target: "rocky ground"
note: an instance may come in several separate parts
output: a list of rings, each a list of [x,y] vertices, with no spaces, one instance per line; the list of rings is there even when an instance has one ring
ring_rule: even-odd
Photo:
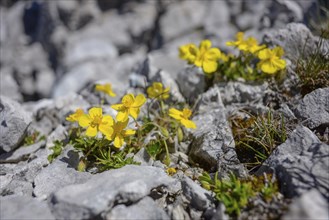
[[[0,219],[230,219],[329,219],[329,84],[305,93],[301,93],[296,61],[305,53],[312,54],[315,48],[328,60],[329,40],[323,40],[321,45],[312,17],[317,17],[321,1],[255,1],[251,4],[246,1],[225,0],[221,1],[167,1],[129,0],[93,1],[1,1],[0,14],[1,75],[0,86]],[[186,141],[176,144],[170,155],[171,165],[177,173],[169,173],[164,162],[150,157],[144,148],[132,153],[133,159],[141,165],[129,165],[101,172],[92,168],[84,172],[77,171],[81,155],[69,142],[72,125],[65,118],[79,108],[86,110],[97,105],[103,100],[105,107],[119,102],[127,92],[140,93],[153,82],[161,82],[170,89],[173,101],[187,103],[195,107],[196,114],[192,118],[198,129],[185,131],[188,135]],[[233,39],[238,30],[270,45],[278,45],[284,48],[287,65],[285,77],[277,88],[271,82],[251,83],[240,81],[219,82],[209,87],[203,73],[178,58],[178,47],[187,43],[198,43],[204,39],[209,39],[224,52],[232,52],[225,42]],[[264,113],[270,110],[281,115],[289,126],[286,139],[275,148],[262,164],[251,169],[243,161],[241,154],[236,149],[235,131],[230,119],[235,115],[246,117],[246,111],[255,115]],[[232,170],[241,179],[271,173],[280,187],[269,204],[258,198],[248,199],[248,206],[243,208],[239,216],[228,215],[222,202],[216,199],[213,192],[200,186],[199,176],[206,170],[213,177],[216,171],[221,178],[227,178]],[[109,82],[118,96],[112,98],[104,97],[94,90],[94,84]],[[50,163],[48,156],[53,153],[54,140],[64,143],[63,152]],[[329,81],[328,70],[323,72],[324,78]],[[142,109],[141,117],[146,114]]]

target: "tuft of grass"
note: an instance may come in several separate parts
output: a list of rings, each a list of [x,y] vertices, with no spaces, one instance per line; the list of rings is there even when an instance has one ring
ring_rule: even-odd
[[[230,120],[233,134],[236,145],[236,149],[237,155],[240,161],[245,164],[248,169],[252,170],[263,163],[269,156],[277,146],[284,142],[287,138],[288,134],[288,130],[284,119],[282,115],[274,114],[271,110],[266,114],[257,116],[249,115],[250,117],[246,119],[243,119],[239,117],[231,117]]]
[[[311,92],[316,89],[321,88],[329,87],[329,52],[325,52],[327,53],[323,55],[323,51],[321,51],[325,42],[324,35],[325,37],[326,32],[323,32],[320,37],[320,39],[315,49],[312,54],[307,56],[303,53],[297,61],[296,70],[297,75],[299,76],[300,81],[301,95],[305,95]]]

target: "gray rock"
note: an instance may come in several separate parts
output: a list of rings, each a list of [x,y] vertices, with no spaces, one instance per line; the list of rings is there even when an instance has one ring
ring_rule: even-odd
[[[53,215],[51,213],[49,207],[48,207],[46,202],[42,201],[38,201],[37,199],[23,196],[9,196],[7,197],[0,197],[0,219],[10,219],[14,220],[21,219],[33,219],[38,220],[36,219],[45,220],[50,220],[55,219]]]
[[[19,87],[13,76],[11,68],[1,68],[0,71],[1,75],[0,86],[0,94],[4,96],[8,97],[16,101],[22,101],[23,98],[22,95],[19,90]]]
[[[223,220],[228,220],[230,219],[228,215],[225,212],[226,209],[224,204],[220,202],[217,207],[218,208],[209,208],[204,212],[203,216],[205,219],[218,220],[218,219]]]
[[[57,218],[74,219],[86,219],[91,218],[112,207],[115,202],[120,203],[124,203],[135,202],[149,194],[151,189],[161,186],[167,186],[174,183],[174,179],[166,175],[164,171],[158,168],[145,166],[140,166],[128,165],[119,169],[107,171],[93,176],[90,180],[83,184],[67,186],[54,193],[51,199],[51,205],[53,213]]]
[[[84,27],[88,24],[94,19],[97,18],[100,13],[99,9],[95,1],[83,1],[79,3],[74,1],[56,1],[52,2],[49,2],[49,4],[54,5],[55,9],[57,9],[60,16],[59,17],[66,27],[70,29],[71,30],[76,30]]]
[[[303,24],[299,23],[290,23],[284,29],[274,30],[265,34],[264,39],[265,43],[272,45],[276,45],[280,46],[284,49],[286,57],[293,61],[297,60],[302,53],[306,56],[312,54],[317,47],[317,45],[319,42],[319,38],[312,35],[311,31]],[[329,50],[329,40],[324,40],[323,44],[319,52],[324,54],[328,54]]]
[[[256,173],[260,174],[269,169],[275,169],[283,194],[289,198],[299,195],[311,189],[315,188],[320,191],[322,195],[329,199],[329,188],[328,190],[329,178],[328,174],[329,166],[329,146],[321,142],[314,133],[307,128],[299,125],[291,134],[289,138],[282,144],[277,147],[263,165]]]
[[[87,61],[100,59],[104,59],[106,60],[115,58],[118,54],[118,52],[112,43],[108,41],[101,39],[93,38],[81,39],[79,37],[71,39],[68,43],[67,50],[65,53],[66,54],[63,62],[66,67],[71,67]]]
[[[129,85],[129,75],[133,66],[142,58],[143,52],[137,52],[133,54],[127,54],[123,55],[116,59],[102,59],[90,60],[75,66],[67,70],[65,74],[54,88],[53,93],[53,97],[59,97],[71,92],[75,92],[76,93],[85,87],[89,83],[96,81],[108,81],[112,84],[113,90],[117,95],[119,97],[124,94],[127,89]],[[79,81],[76,80],[78,77]]]
[[[179,219],[190,220],[190,216],[189,215],[181,204],[176,204],[172,205],[168,205],[168,213],[170,213],[171,219]]]
[[[163,37],[166,42],[186,33],[192,30],[202,26],[202,22],[204,17],[206,17],[206,5],[204,2],[196,1],[184,1],[180,2],[176,2],[169,5],[166,12],[163,16],[160,21],[160,26]],[[197,8],[199,10],[194,10]]]
[[[148,220],[159,219],[170,219],[166,212],[157,206],[153,199],[147,196],[139,201],[135,204],[129,206],[123,205],[118,205],[111,209],[110,213],[106,214],[106,219],[110,220],[111,219],[143,219]]]
[[[240,82],[230,82],[226,83],[219,83],[218,87],[219,87],[221,95],[222,100],[225,106],[233,103],[243,103],[258,102],[262,102],[262,100],[268,87],[267,83],[265,83],[261,85],[253,85]]]
[[[230,170],[241,176],[245,176],[245,171],[243,166],[238,159],[234,149],[235,145],[231,129],[226,118],[225,111],[221,98],[221,95],[218,87],[213,87],[205,93],[201,95],[197,104],[197,111],[199,114],[193,117],[193,121],[197,124],[197,129],[192,133],[194,139],[190,146],[189,156],[192,161],[209,170],[219,169],[219,174],[225,176]]]
[[[213,203],[214,202],[210,193],[197,184],[191,179],[190,178],[185,176],[182,180],[182,186],[183,194],[189,202],[190,206],[196,209],[196,210],[203,211],[210,207]]]
[[[26,131],[32,120],[30,114],[22,109],[19,103],[8,98],[0,95],[0,119],[1,123],[0,128],[1,126],[0,133],[0,150],[8,152],[18,147],[20,143],[23,139],[25,137]]]
[[[45,168],[41,170],[41,172],[35,177],[34,182],[35,187],[33,192],[35,196],[40,198],[45,199],[52,193],[60,189],[65,186],[75,184],[84,183],[93,176],[89,173],[83,172],[79,172],[74,169],[78,166],[79,156],[76,152],[74,152],[72,148],[67,148],[63,154],[52,163]]]
[[[299,103],[294,110],[296,117],[302,120],[304,125],[312,129],[321,126],[329,127],[329,88],[324,88],[322,89],[320,88],[306,95]]]
[[[210,33],[214,32],[216,29],[220,29],[224,26],[227,26],[230,21],[230,11],[228,7],[227,2],[223,1],[211,1],[207,7],[207,15],[204,20],[204,26],[207,32]]]
[[[9,184],[8,183],[5,187],[1,187],[0,194],[2,196],[14,195],[19,196],[27,196],[32,197],[33,188],[32,183],[25,181],[23,181],[14,179],[12,180],[11,180]]]
[[[205,75],[204,74],[200,68],[194,67],[188,67],[178,73],[177,82],[181,93],[187,101],[192,102],[194,102],[198,96],[198,95],[203,93],[206,89]]]
[[[149,61],[151,66],[153,66],[158,69],[162,70],[170,74],[170,75],[173,79],[177,79],[177,76],[180,71],[184,68],[185,63],[186,62],[178,58],[178,52],[177,47],[178,45],[182,45],[185,43],[174,45],[173,46],[171,41],[168,46],[172,46],[174,48],[166,48],[166,45],[164,45],[164,49],[159,50],[155,50],[149,53],[148,56]]]
[[[152,1],[147,1],[142,4],[138,4],[133,7],[132,8],[132,13],[130,13],[123,19],[126,21],[127,29],[128,29],[130,34],[134,37],[138,37],[142,36],[143,33],[147,31],[152,30],[157,14],[156,2]]]
[[[53,71],[49,69],[43,69],[38,72],[35,84],[35,87],[36,91],[40,97],[50,97],[52,90],[52,86],[55,81],[55,75]],[[45,83],[46,82],[48,83]]]
[[[35,152],[45,145],[45,141],[40,141],[40,142],[27,146],[23,146],[16,150],[12,152],[5,153],[0,155],[0,163],[6,162],[8,163],[17,162],[28,159],[29,155]]]
[[[134,161],[141,163],[140,165],[145,166],[152,166],[152,165],[154,161],[150,156],[145,149],[146,148],[141,148],[134,156],[134,158],[133,156]]]
[[[328,203],[322,195],[315,189],[314,189],[305,193],[300,197],[293,201],[289,208],[288,212],[284,215],[282,219],[284,220],[295,219],[308,219],[310,220],[315,219],[319,219],[325,220],[329,218],[329,207]]]

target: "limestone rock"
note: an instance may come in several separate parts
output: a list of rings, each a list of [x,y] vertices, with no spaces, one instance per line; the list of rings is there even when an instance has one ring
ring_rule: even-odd
[[[194,102],[200,94],[202,94],[206,89],[205,75],[204,74],[201,69],[200,69],[196,67],[187,67],[178,74],[177,78],[177,82],[180,90],[185,99],[189,102]]]
[[[211,194],[200,186],[187,177],[182,178],[182,187],[184,196],[186,197],[190,204],[190,206],[200,211],[203,211],[210,207],[213,201]]]
[[[164,219],[168,220],[170,219],[166,212],[157,206],[153,199],[149,197],[145,197],[136,203],[130,206],[120,205],[115,206],[106,216],[106,219],[110,220],[113,219],[140,219],[151,220],[155,219],[164,220]]]
[[[77,219],[86,219],[91,218],[112,207],[115,203],[124,203],[135,202],[149,194],[151,189],[161,186],[166,186],[173,184],[174,180],[165,174],[165,172],[161,169],[153,167],[143,166],[128,165],[119,169],[107,171],[93,176],[90,180],[83,184],[72,185],[64,187],[53,194],[51,201],[52,210],[56,218]]]
[[[54,160],[55,161],[46,167],[47,168],[42,169],[40,173],[35,177],[34,182],[35,187],[33,192],[35,196],[40,198],[45,199],[52,193],[62,188],[62,187],[74,184],[83,183],[87,181],[91,177],[90,173],[83,172],[79,172],[74,169],[78,166],[79,156],[73,151],[72,147],[65,150],[62,156]]]
[[[319,42],[319,38],[312,35],[311,31],[303,24],[299,23],[290,23],[284,28],[278,30],[274,30],[270,32],[265,34],[264,39],[265,42],[271,45],[275,45],[280,46],[285,50],[285,56],[294,61],[298,59],[303,52],[307,56],[314,52]],[[329,41],[325,40],[321,48],[320,47],[320,52],[324,54],[328,54],[329,50]]]
[[[307,192],[305,193],[300,197],[293,201],[289,208],[289,211],[284,215],[282,219],[284,220],[295,219],[318,219],[325,220],[329,218],[329,207],[327,202],[323,196],[315,189],[314,189]]]
[[[7,152],[11,151],[18,147],[20,143],[23,139],[25,137],[26,131],[32,120],[31,115],[27,112],[22,109],[19,103],[8,98],[3,96],[0,96],[0,136],[0,150]]]
[[[296,117],[301,119],[302,120],[304,125],[312,129],[313,129],[319,126],[329,126],[329,88],[324,88],[322,89],[320,88],[306,95],[299,103],[294,110]]]
[[[31,198],[23,196],[8,196],[6,197],[0,197],[0,219],[10,219],[14,220],[19,219],[25,219],[46,220],[44,219],[51,220],[55,220],[55,219],[45,201],[40,201],[34,198]]]
[[[269,167],[275,170],[277,176],[281,186],[280,188],[284,195],[290,198],[300,195],[309,190],[314,188],[320,191],[323,196],[329,199],[329,193],[328,189],[329,179],[328,173],[329,167],[329,146],[321,142],[314,133],[307,128],[299,125],[291,134],[289,138],[282,144],[277,147],[263,165],[257,172],[260,174],[269,168]]]
[[[230,170],[241,176],[245,176],[245,171],[238,159],[234,147],[235,146],[232,132],[225,115],[225,108],[222,102],[220,92],[218,87],[213,87],[205,93],[201,95],[197,105],[198,106],[197,110],[199,114],[193,117],[193,121],[197,124],[197,129],[193,133],[193,140],[190,146],[189,156],[192,161],[209,170],[213,170],[218,169],[220,175],[227,175]]]

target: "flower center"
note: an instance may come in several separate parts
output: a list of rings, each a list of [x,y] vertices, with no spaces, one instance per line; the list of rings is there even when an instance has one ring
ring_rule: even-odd
[[[91,127],[95,127],[101,124],[102,120],[102,116],[98,115],[96,115],[93,119],[93,120],[90,125]]]

